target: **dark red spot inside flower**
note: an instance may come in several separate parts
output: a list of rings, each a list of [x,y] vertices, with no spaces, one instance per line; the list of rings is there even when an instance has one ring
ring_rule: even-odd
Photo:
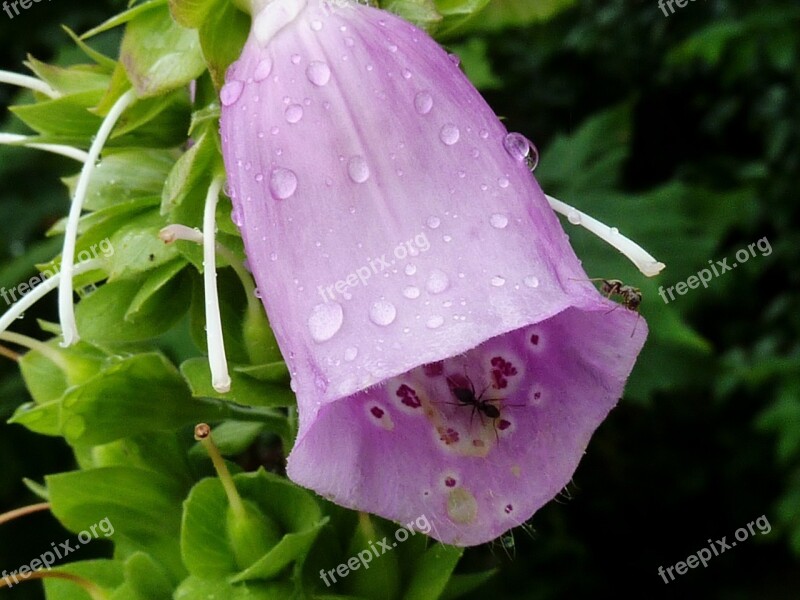
[[[446,445],[450,445],[459,442],[459,433],[455,430],[451,428],[447,428],[439,427],[438,430],[440,436],[440,440],[444,442]]]
[[[446,487],[450,487],[451,488],[456,486],[456,479],[452,477],[447,477],[444,482]]]
[[[541,398],[541,392],[535,392],[534,395],[534,399],[537,400]]]
[[[491,359],[493,388],[500,389],[506,388],[508,384],[507,378],[516,375],[518,372],[511,362],[499,356],[497,356]]]
[[[441,376],[444,371],[444,365],[443,361],[438,361],[423,365],[423,370],[426,376],[431,377]]]
[[[379,419],[383,417],[385,413],[382,409],[376,406],[371,408],[370,411],[373,416]]]
[[[411,388],[405,384],[402,384],[396,393],[398,397],[400,397],[403,404],[412,408],[417,408],[421,406],[421,403],[415,391]]]
[[[510,514],[513,510],[513,506],[511,504],[507,504],[509,505],[506,505],[504,511],[505,509],[506,514]]]
[[[447,379],[448,384],[451,390],[461,389],[465,390],[470,391],[473,387],[469,379],[465,375],[457,374],[453,374],[455,375],[448,376]]]
[[[532,334],[530,338],[531,343],[534,345],[538,345],[539,341],[539,336],[536,334]]]
[[[507,429],[511,426],[510,422],[504,419],[500,419],[497,424],[498,429],[502,431]]]

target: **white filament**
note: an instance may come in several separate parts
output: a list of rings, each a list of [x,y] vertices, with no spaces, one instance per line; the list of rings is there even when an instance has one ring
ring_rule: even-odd
[[[0,70],[0,83],[5,83],[29,89],[40,92],[54,99],[60,97],[59,93],[46,83],[34,77],[3,70]]]
[[[665,264],[658,261],[640,246],[614,229],[551,196],[545,195],[552,209],[568,217],[575,224],[579,224],[599,237],[618,250],[630,260],[645,276],[652,277],[657,275],[665,268]]]
[[[78,161],[82,163],[88,161],[89,153],[71,146],[52,144],[42,144],[29,142],[30,138],[24,135],[5,133],[0,133],[0,144],[17,145],[38,149],[61,155]]]

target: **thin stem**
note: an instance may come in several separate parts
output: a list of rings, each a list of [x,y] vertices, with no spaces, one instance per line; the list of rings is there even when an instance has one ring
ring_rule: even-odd
[[[2,340],[28,348],[31,350],[37,351],[61,369],[62,371],[67,372],[68,368],[68,364],[58,352],[46,344],[33,338],[21,334],[5,331],[7,332],[0,332],[0,340]]]
[[[212,374],[212,385],[216,391],[222,393],[230,391],[231,380],[228,372],[220,314],[218,292],[216,282],[217,275],[216,271],[215,234],[216,229],[215,216],[218,199],[223,183],[223,177],[219,176],[212,181],[206,199],[203,223],[204,283],[207,343],[209,362]]]
[[[0,332],[4,332],[15,320],[19,318],[32,306],[49,292],[58,287],[61,279],[61,272],[56,274],[42,282],[22,297],[5,313],[0,318]],[[102,259],[96,258],[81,262],[75,266],[73,273],[79,275],[102,267],[103,263]]]
[[[658,275],[665,267],[664,263],[659,262],[651,255],[630,239],[620,234],[618,230],[610,227],[557,199],[546,195],[548,201],[552,209],[566,216],[571,223],[581,225],[614,247],[631,260],[644,275],[651,277]]]
[[[61,571],[50,571],[38,570],[30,573],[25,576],[19,576],[12,574],[0,579],[0,590],[4,587],[11,587],[22,582],[49,578],[54,579],[61,579],[73,582],[83,588],[92,600],[108,600],[108,597],[102,589],[93,582],[83,577],[74,574]],[[15,584],[11,584],[10,579],[15,579]]]
[[[211,435],[211,429],[206,423],[200,423],[195,428],[195,439],[201,443],[211,459],[215,469],[226,493],[231,508],[236,516],[242,519],[246,518],[246,510],[230,473],[216,445],[213,441]]]
[[[64,338],[62,346],[66,347],[76,343],[79,339],[74,313],[73,296],[73,280],[74,258],[78,226],[84,200],[87,192],[90,179],[101,151],[116,122],[126,108],[134,102],[135,96],[133,90],[129,90],[117,100],[102,123],[90,148],[87,159],[82,168],[70,210],[66,227],[64,246],[62,253],[62,277],[59,287],[59,312],[62,331]]]
[[[50,503],[44,502],[23,507],[0,514],[0,525],[2,525],[18,518],[39,512],[50,510]]]
[[[15,145],[21,145],[26,147],[38,149],[68,157],[83,163],[89,158],[88,152],[66,145],[31,143],[29,137],[24,135],[5,133],[0,133],[0,144]]]
[[[53,99],[58,98],[62,95],[55,90],[46,83],[34,77],[3,70],[0,70],[0,83],[5,83],[33,90],[44,94]]]
[[[0,345],[0,356],[3,356],[13,361],[17,362],[21,359],[21,355],[4,346]]]

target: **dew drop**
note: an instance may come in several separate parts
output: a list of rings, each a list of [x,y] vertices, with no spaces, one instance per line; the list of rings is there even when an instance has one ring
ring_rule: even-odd
[[[537,288],[539,285],[539,281],[537,277],[533,276],[528,276],[523,279],[525,285],[531,288]]]
[[[254,81],[258,82],[262,81],[267,78],[270,74],[272,70],[273,66],[273,62],[270,57],[266,57],[259,62],[255,70],[253,75]]]
[[[358,353],[358,348],[354,347],[349,347],[345,350],[344,357],[346,362],[352,362],[357,357]]]
[[[347,170],[348,168],[348,174],[352,181],[356,183],[363,183],[367,181],[370,175],[370,171],[364,156],[354,156],[349,160]]]
[[[285,117],[288,122],[293,124],[298,122],[303,118],[304,111],[301,105],[297,104],[291,104],[286,108],[284,113]]]
[[[291,170],[279,167],[274,169],[271,174],[270,181],[270,190],[273,196],[277,199],[286,199],[292,196],[296,190],[298,182],[296,174]]]
[[[613,227],[610,229],[610,233],[613,237],[614,236],[619,234],[619,230],[617,227]]]
[[[270,260],[274,262],[278,260],[278,257],[277,253],[274,252],[270,254]]]
[[[346,46],[351,47],[353,47],[355,43],[353,38],[351,37],[347,37],[346,36],[345,41]]]
[[[575,225],[579,225],[582,219],[580,214],[576,209],[571,209],[568,213],[567,218],[570,223]]]
[[[433,294],[438,294],[444,292],[449,286],[449,279],[446,273],[439,269],[434,269],[431,273],[426,283],[426,289]]]
[[[263,175],[264,174],[259,173],[255,175],[255,178],[256,182],[262,182],[264,178]]]
[[[406,265],[405,270],[406,275],[411,276],[412,276],[416,273],[417,269],[416,265],[408,264],[410,265]]]
[[[447,124],[442,127],[440,134],[440,138],[443,143],[449,146],[453,145],[457,143],[460,137],[460,130],[453,124]]]
[[[315,85],[320,87],[325,85],[330,81],[331,73],[329,66],[325,62],[317,61],[312,61],[309,65],[306,71],[308,79]]]
[[[403,296],[409,299],[415,299],[419,297],[421,293],[420,289],[415,286],[407,286],[403,291]]]
[[[243,223],[242,212],[240,206],[235,206],[231,213],[231,220],[237,227],[241,227]]]
[[[423,91],[416,94],[414,101],[415,108],[418,113],[422,115],[427,114],[432,110],[433,104],[433,99],[430,93]]]
[[[431,229],[435,229],[439,227],[441,223],[441,221],[438,217],[434,216],[430,216],[427,220],[427,226]]]
[[[398,46],[395,44],[391,43],[387,45],[388,50],[393,53],[396,53],[398,50]]]
[[[434,315],[428,319],[426,323],[426,327],[430,329],[436,329],[440,327],[444,324],[444,318],[439,315]]]
[[[447,55],[449,56],[448,57],[453,64],[458,67],[461,63],[461,60],[459,56],[455,54],[451,53]]]
[[[496,276],[492,278],[490,282],[492,286],[497,287],[503,287],[506,281],[505,278],[504,278],[500,276]]]
[[[298,54],[293,54],[291,57],[291,62],[296,65],[297,64],[299,64],[301,60],[301,56]]]
[[[313,20],[310,24],[311,29],[315,31],[321,31],[323,27],[323,25],[321,21],[317,20]]]
[[[234,80],[225,84],[220,91],[220,100],[224,106],[229,106],[235,103],[240,97],[244,89],[244,85],[242,81]]]
[[[505,149],[510,156],[518,162],[525,162],[528,167],[532,172],[539,163],[539,156],[538,151],[534,144],[524,136],[518,133],[510,133],[504,137],[503,145]]]
[[[490,222],[491,226],[497,229],[503,229],[507,227],[508,223],[508,219],[506,215],[498,213],[496,213],[490,216]]]
[[[314,307],[308,320],[308,325],[312,338],[315,342],[320,343],[330,340],[340,329],[343,323],[343,310],[341,305],[336,302],[327,302]]]
[[[404,69],[402,72],[402,74],[403,78],[408,80],[409,79],[412,77],[412,72],[408,69]]]
[[[383,300],[379,300],[372,304],[369,313],[369,317],[372,322],[380,326],[388,326],[396,319],[397,313],[396,307],[390,302]]]
[[[502,177],[498,179],[498,184],[500,187],[504,189],[509,187],[510,183],[507,177]]]

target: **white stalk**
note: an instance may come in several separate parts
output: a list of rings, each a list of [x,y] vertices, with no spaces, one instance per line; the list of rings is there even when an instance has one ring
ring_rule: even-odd
[[[29,89],[40,92],[53,99],[58,98],[62,95],[46,83],[34,77],[3,70],[0,70],[0,83],[5,83]]]
[[[67,221],[64,244],[62,255],[61,280],[59,288],[59,312],[62,331],[64,338],[61,346],[66,347],[78,342],[79,338],[74,316],[73,293],[73,279],[74,257],[79,218],[81,214],[90,179],[101,151],[119,117],[124,111],[136,99],[133,90],[129,90],[117,100],[103,121],[91,146],[86,160],[81,171]]]
[[[62,274],[59,272],[44,281],[18,300],[7,312],[0,317],[0,333],[4,332],[15,320],[19,318],[32,306],[48,293],[59,286]],[[74,275],[79,275],[92,270],[102,268],[103,264],[102,259],[91,259],[82,262],[75,266],[74,271]]]
[[[611,228],[597,220],[553,197],[546,195],[547,200],[553,210],[566,216],[570,223],[582,226],[599,237],[625,255],[645,276],[652,277],[657,275],[665,268],[665,264],[658,261],[635,242],[624,236],[615,228]]]
[[[0,332],[0,339],[38,352],[57,366],[63,371],[66,372],[68,368],[68,364],[60,354],[55,349],[40,341],[24,335],[12,332]]]
[[[30,138],[24,135],[5,133],[0,133],[0,144],[15,145],[19,145],[42,150],[68,157],[83,163],[89,158],[89,153],[71,146],[52,144],[47,144],[33,143],[29,142]]]
[[[216,281],[217,277],[216,268],[215,235],[216,229],[215,214],[219,196],[223,183],[223,177],[216,177],[209,188],[205,203],[203,223],[203,262],[207,344],[212,380],[212,385],[217,392],[224,393],[230,391],[231,381],[227,366]]]

